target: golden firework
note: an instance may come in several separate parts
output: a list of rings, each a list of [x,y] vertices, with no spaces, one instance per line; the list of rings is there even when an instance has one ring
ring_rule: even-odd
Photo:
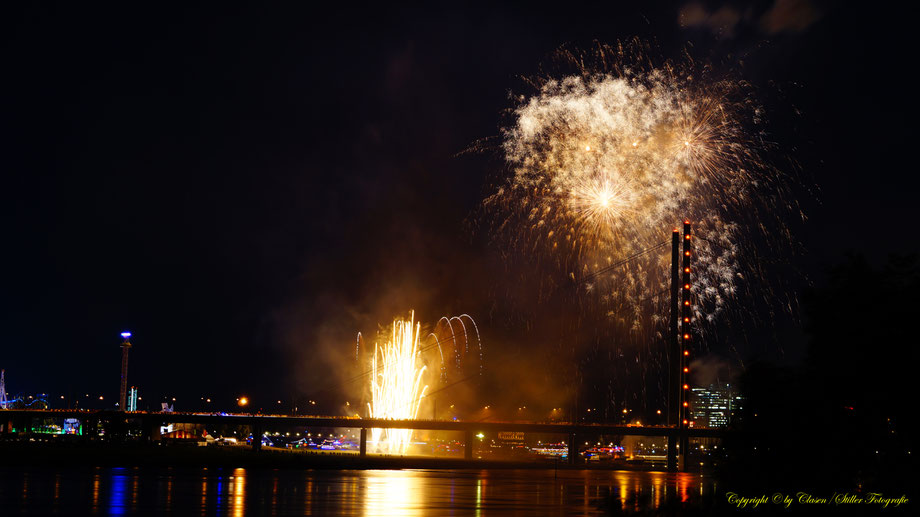
[[[426,367],[420,365],[420,324],[414,322],[414,312],[410,312],[408,321],[397,317],[392,324],[390,337],[383,346],[375,345],[372,367],[374,374],[371,384],[371,400],[368,404],[370,418],[407,420],[416,419],[422,399],[428,386],[421,383]],[[406,454],[413,434],[412,429],[387,429],[373,428],[371,432],[371,440],[377,452],[389,454]]]

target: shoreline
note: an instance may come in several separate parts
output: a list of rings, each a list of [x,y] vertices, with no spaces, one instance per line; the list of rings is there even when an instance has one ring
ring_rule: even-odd
[[[499,459],[478,459],[468,460],[456,457],[392,456],[369,455],[362,457],[354,453],[305,452],[267,449],[255,452],[248,447],[204,447],[101,443],[57,444],[34,442],[0,442],[0,467],[80,466],[124,468],[139,467],[191,467],[325,469],[334,470],[415,469],[451,470],[464,469],[610,470],[661,471],[646,465],[632,465],[616,462],[570,465],[563,461],[530,461]]]

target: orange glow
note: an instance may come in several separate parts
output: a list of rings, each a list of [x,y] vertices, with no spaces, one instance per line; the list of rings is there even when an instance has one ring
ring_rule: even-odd
[[[691,235],[687,234],[686,236],[685,234],[685,239],[688,240],[692,239],[691,238]]]
[[[685,284],[684,287],[684,289],[690,289],[691,285],[690,287],[690,284]]]
[[[689,351],[687,350],[685,350],[684,353],[685,356],[688,356],[689,355]]]
[[[688,317],[684,317],[683,321],[685,322],[689,322],[690,320],[690,318]]]
[[[684,224],[690,224],[690,220],[689,219],[685,219],[684,222]]]
[[[686,273],[690,273],[690,268],[688,267],[689,268],[685,268],[684,271]]]
[[[683,371],[686,373],[688,373],[689,372],[689,368],[688,367],[684,367]]]
[[[242,407],[247,405],[248,403],[248,398],[246,397],[241,397],[238,401],[239,406],[241,406]]]
[[[690,254],[690,251],[685,251],[685,256],[690,256],[691,252]]]
[[[689,300],[685,300],[684,303],[685,306],[689,306],[690,305],[690,301]]]
[[[688,424],[688,420],[683,420],[683,424],[686,425]]]
[[[683,401],[683,406],[686,407],[690,406],[689,405],[689,403],[685,401],[684,403]]]
[[[688,334],[684,334],[684,336],[683,336],[685,340],[689,340],[690,339],[690,335]]]
[[[689,390],[689,386],[688,384],[684,384],[683,387],[683,389],[687,390],[688,388]]]

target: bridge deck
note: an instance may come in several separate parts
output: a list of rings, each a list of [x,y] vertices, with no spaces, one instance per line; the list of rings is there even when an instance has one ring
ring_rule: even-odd
[[[15,418],[68,418],[102,420],[125,418],[144,421],[148,424],[155,422],[168,423],[250,425],[265,429],[283,426],[298,426],[320,428],[389,428],[467,432],[482,432],[515,431],[519,432],[593,435],[676,436],[682,431],[676,427],[662,426],[632,426],[616,424],[583,424],[509,421],[463,421],[366,419],[351,417],[289,415],[261,415],[239,414],[132,412],[62,410],[1,410],[0,419]],[[690,428],[685,431],[689,437],[723,437],[726,433],[726,429]]]

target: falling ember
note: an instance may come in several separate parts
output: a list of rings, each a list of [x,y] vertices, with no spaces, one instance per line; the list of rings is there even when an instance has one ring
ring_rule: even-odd
[[[422,385],[422,377],[426,368],[420,365],[420,324],[414,321],[414,312],[410,312],[409,320],[397,318],[393,323],[389,340],[382,346],[376,344],[372,361],[372,370],[375,374],[371,382],[371,402],[368,403],[369,417],[377,419],[416,419],[421,401],[428,387]],[[377,429],[371,429],[371,440],[375,445],[376,452],[388,454],[406,454],[413,432],[408,429]]]

